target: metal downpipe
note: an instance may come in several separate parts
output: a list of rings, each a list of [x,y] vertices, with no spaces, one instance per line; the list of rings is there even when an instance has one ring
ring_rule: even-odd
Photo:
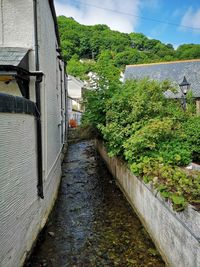
[[[37,162],[38,178],[38,182],[37,186],[38,192],[38,196],[43,199],[44,198],[43,189],[43,166],[42,147],[42,136],[41,117],[41,104],[40,85],[41,79],[36,78],[35,87],[36,100],[37,116]],[[37,13],[37,0],[33,0],[34,12],[34,28],[35,48],[35,71],[39,71],[40,66],[39,65],[39,52],[38,33]]]

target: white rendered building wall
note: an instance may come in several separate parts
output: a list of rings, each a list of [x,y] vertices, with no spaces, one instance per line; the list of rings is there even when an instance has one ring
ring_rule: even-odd
[[[30,249],[38,233],[45,223],[55,200],[60,179],[61,170],[59,158],[49,174],[48,181],[44,186],[45,194],[44,201],[37,196],[37,172],[36,159],[37,155],[36,150],[36,122],[34,117],[30,115],[20,114],[1,113],[0,118],[0,197],[0,266],[5,267],[17,267],[22,265],[27,253]]]
[[[1,5],[0,14],[1,19],[0,22],[0,46],[9,47],[23,47],[32,48],[34,43],[34,25],[33,20],[34,22],[33,13],[33,0],[19,0],[15,1],[11,0],[0,0],[0,7]]]
[[[0,266],[15,266],[13,260],[18,258],[16,254],[18,250],[18,246],[22,246],[25,241],[22,237],[24,237],[24,229],[28,228],[31,222],[31,218],[24,216],[31,208],[34,202],[37,201],[37,182],[36,153],[36,133],[35,135],[36,128],[35,119],[33,116],[21,114],[13,114],[1,113],[0,116],[0,195],[0,256]],[[13,265],[10,263],[13,261]]]
[[[48,0],[36,1],[39,5],[38,11],[39,49],[40,70],[44,72],[44,76],[41,85],[42,136],[43,150],[44,200],[40,199],[37,194],[37,164],[36,141],[36,120],[32,115],[0,113],[0,224],[0,266],[5,267],[17,267],[22,265],[27,253],[35,240],[38,233],[45,223],[56,197],[61,175],[61,151],[62,147],[60,123],[62,119],[61,112],[61,99],[59,61],[56,50],[57,42],[54,28],[54,24]],[[23,47],[27,47],[33,49],[29,55],[30,70],[35,70],[34,53],[34,30],[33,7],[33,0],[0,0],[0,3],[3,8],[0,13],[0,46]],[[17,88],[6,87],[2,85],[2,92],[18,95],[19,92]],[[35,100],[34,89],[35,91],[35,83],[34,78],[31,78],[30,87],[31,100]]]
[[[45,176],[46,178],[50,170],[56,159],[59,155],[62,147],[61,138],[61,85],[60,83],[61,79],[60,75],[58,54],[56,50],[58,46],[54,28],[54,23],[50,8],[48,0],[38,1],[39,7],[38,13],[39,21],[38,19],[39,43],[39,54],[40,68],[44,73],[44,81],[41,85],[41,90],[42,98],[41,96],[42,106],[42,122],[44,126],[43,130],[43,139],[44,143],[43,150],[45,159],[43,167],[45,171]]]

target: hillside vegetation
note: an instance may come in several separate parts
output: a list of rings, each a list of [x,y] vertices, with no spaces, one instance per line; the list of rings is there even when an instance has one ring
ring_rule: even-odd
[[[166,61],[200,58],[200,45],[194,44],[188,44],[180,45],[176,51],[171,44],[165,44],[158,40],[147,38],[143,33],[131,33],[129,34],[111,30],[107,25],[84,26],[75,21],[73,18],[67,18],[63,16],[58,16],[58,23],[61,40],[62,51],[64,58],[68,63],[68,73],[81,78],[86,78],[85,74],[92,70],[95,71],[102,63],[111,65],[120,70],[124,69],[125,65],[132,64],[136,64]]]
[[[81,25],[70,18],[58,17],[64,58],[68,61],[68,72],[73,75],[85,79],[88,72],[92,70],[97,74],[96,86],[95,90],[87,90],[84,97],[85,111],[82,118],[82,124],[94,127],[104,141],[110,156],[117,156],[127,162],[132,172],[151,185],[159,192],[161,196],[172,203],[175,210],[180,211],[186,207],[188,202],[196,206],[196,209],[200,209],[200,172],[187,171],[184,167],[193,161],[200,162],[200,116],[195,115],[195,108],[191,92],[187,96],[187,108],[184,112],[180,101],[165,98],[163,93],[167,90],[176,91],[173,85],[167,81],[159,82],[146,79],[142,80],[132,80],[122,84],[119,80],[119,74],[126,64],[134,64],[182,59],[200,58],[200,45],[181,45],[176,51],[171,44],[164,44],[157,40],[149,39],[141,33],[126,34],[110,30],[106,25],[86,26]]]

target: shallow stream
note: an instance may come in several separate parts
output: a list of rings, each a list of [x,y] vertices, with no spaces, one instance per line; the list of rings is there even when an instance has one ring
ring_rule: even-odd
[[[117,266],[121,267],[132,266],[143,266],[160,267],[165,265],[146,231],[119,189],[103,162],[96,152],[92,141],[82,141],[74,144],[70,144],[62,166],[63,173],[57,201],[46,226],[40,237],[35,249],[26,267],[93,267],[97,266],[102,267],[108,267]]]

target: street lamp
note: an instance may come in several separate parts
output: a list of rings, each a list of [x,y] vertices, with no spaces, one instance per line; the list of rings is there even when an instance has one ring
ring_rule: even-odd
[[[188,92],[190,87],[190,83],[188,83],[188,82],[185,76],[184,75],[183,81],[179,84],[180,90],[181,88],[183,103],[183,108],[185,112],[186,110],[186,96]]]

